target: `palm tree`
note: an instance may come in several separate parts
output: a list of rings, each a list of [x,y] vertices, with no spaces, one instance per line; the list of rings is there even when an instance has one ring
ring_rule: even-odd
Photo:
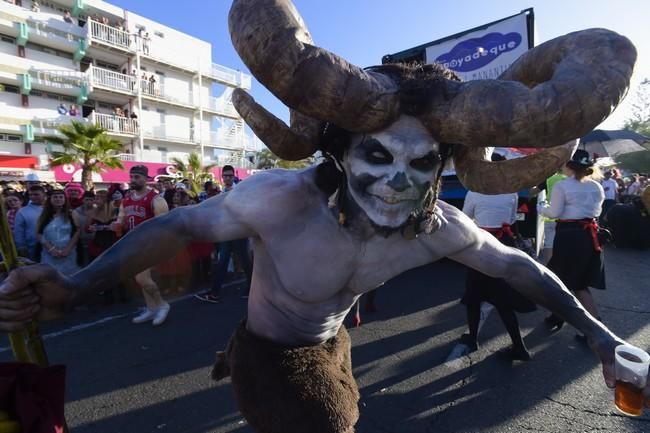
[[[212,173],[212,169],[218,165],[214,164],[203,165],[201,161],[200,157],[197,153],[193,152],[188,155],[187,162],[175,157],[171,159],[171,162],[174,166],[177,172],[190,181],[192,191],[196,196],[203,190],[203,184],[207,181],[214,181],[214,176]]]
[[[122,144],[117,140],[108,137],[104,129],[91,123],[73,122],[69,125],[60,125],[58,131],[64,136],[50,136],[45,138],[47,142],[63,146],[63,151],[48,150],[51,166],[58,166],[66,164],[79,164],[82,170],[81,179],[82,186],[86,190],[92,190],[94,186],[91,174],[103,172],[108,168],[117,169],[122,169],[123,165],[117,155],[123,148]]]
[[[259,169],[280,168],[289,169],[300,169],[312,165],[314,162],[314,157],[310,157],[297,161],[290,161],[281,159],[274,154],[268,149],[264,149],[257,153],[257,163],[256,167]]]

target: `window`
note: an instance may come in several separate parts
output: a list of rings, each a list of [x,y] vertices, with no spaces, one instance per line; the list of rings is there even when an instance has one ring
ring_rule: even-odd
[[[155,74],[156,74],[163,77],[165,76],[165,73],[157,70],[156,69]]]
[[[36,90],[32,90],[30,93],[32,96],[41,97],[43,96],[43,93],[40,91]]]
[[[45,143],[45,138],[41,136],[35,136],[33,140],[34,143]]]
[[[156,112],[160,114],[166,114],[166,111],[163,109],[156,109]]]
[[[17,86],[9,85],[1,85],[4,87],[4,91],[10,93],[14,93],[18,94],[19,93],[19,89]]]
[[[108,69],[114,71],[118,71],[120,66],[104,62],[98,60],[97,62],[96,60],[96,66],[101,68]]]
[[[0,134],[0,141],[7,141],[7,137],[6,134]]]
[[[155,31],[154,33],[157,37],[164,38],[164,33],[163,33],[159,31]]]
[[[16,39],[13,37],[2,34],[0,34],[0,40],[2,40],[4,42],[11,43],[9,44],[14,44],[16,43]]]
[[[168,149],[165,147],[157,147],[157,150],[161,152],[168,152]]]
[[[144,145],[143,148],[145,150],[150,150],[150,146],[148,145]]]
[[[149,111],[149,107],[147,106],[142,106],[142,110],[145,111]]]
[[[7,134],[7,141],[18,142],[19,142],[23,141],[23,137],[20,135]]]

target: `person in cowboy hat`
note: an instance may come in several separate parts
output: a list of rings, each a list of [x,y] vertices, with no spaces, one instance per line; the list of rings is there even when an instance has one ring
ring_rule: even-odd
[[[586,150],[578,149],[566,164],[570,174],[568,178],[556,183],[552,192],[550,205],[539,203],[538,210],[542,215],[552,218],[557,218],[556,235],[553,246],[553,254],[548,266],[576,296],[585,309],[595,317],[599,319],[599,313],[589,288],[606,289],[604,269],[603,250],[598,237],[598,222],[605,196],[603,186],[593,178],[598,176],[598,170],[594,166],[594,161]],[[553,314],[544,319],[551,330],[559,330],[565,321]]]

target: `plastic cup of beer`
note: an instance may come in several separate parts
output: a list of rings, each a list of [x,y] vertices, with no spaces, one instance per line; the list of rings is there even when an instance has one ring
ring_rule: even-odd
[[[630,345],[618,345],[615,350],[615,372],[616,376],[615,397],[615,405],[618,410],[627,415],[632,416],[639,416],[643,413],[644,401],[643,390],[646,384],[650,362],[650,355],[641,349]]]

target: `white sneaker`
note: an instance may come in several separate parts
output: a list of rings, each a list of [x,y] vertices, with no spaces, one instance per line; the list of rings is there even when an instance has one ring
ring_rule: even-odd
[[[156,326],[163,324],[167,317],[170,310],[170,305],[167,303],[165,303],[159,307],[155,312],[153,320],[153,325]]]
[[[140,314],[132,319],[132,323],[134,324],[138,324],[147,322],[153,320],[155,315],[156,315],[156,312],[151,310],[147,308],[145,308]]]

